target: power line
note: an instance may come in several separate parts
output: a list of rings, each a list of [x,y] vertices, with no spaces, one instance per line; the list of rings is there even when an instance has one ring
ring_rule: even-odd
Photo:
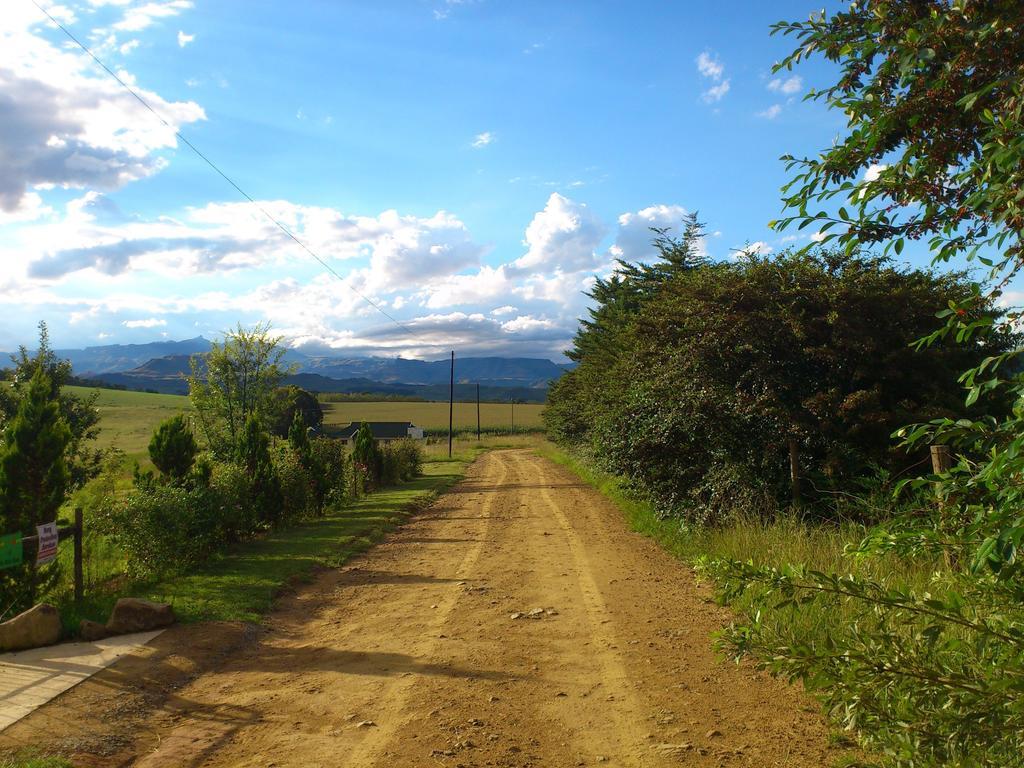
[[[91,57],[93,61],[115,80],[191,150],[279,229],[350,290],[397,326],[417,337],[421,336],[412,327],[396,319],[378,304],[350,284],[333,268],[243,189],[202,152],[182,133],[172,125],[135,90],[110,68],[90,49],[79,40],[62,24],[35,0],[29,0],[42,13],[75,44]]]

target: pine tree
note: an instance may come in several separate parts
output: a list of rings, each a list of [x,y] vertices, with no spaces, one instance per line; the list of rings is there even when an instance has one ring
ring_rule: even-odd
[[[149,444],[149,455],[154,464],[164,475],[178,482],[186,477],[194,463],[199,447],[183,414],[179,414],[162,422],[155,431]]]
[[[71,478],[65,456],[66,449],[72,438],[70,429],[64,420],[50,380],[43,368],[37,368],[12,420],[7,425],[0,454],[0,525],[3,533],[35,534],[35,525],[54,521],[66,498]],[[42,583],[31,560],[20,568],[6,571],[0,586],[0,598],[5,608],[12,604],[25,607],[33,601]]]

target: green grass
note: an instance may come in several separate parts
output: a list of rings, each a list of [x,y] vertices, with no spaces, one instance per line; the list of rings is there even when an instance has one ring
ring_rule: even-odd
[[[911,561],[894,557],[854,558],[844,554],[845,547],[861,539],[865,528],[851,523],[840,526],[810,524],[791,516],[782,516],[774,520],[742,519],[717,528],[693,528],[683,525],[679,519],[661,519],[652,504],[631,493],[621,479],[599,471],[582,459],[545,442],[538,450],[542,455],[566,467],[617,505],[633,529],[653,539],[674,556],[696,567],[698,574],[709,574],[707,565],[717,559],[751,561],[757,565],[801,564],[815,570],[839,573],[851,573],[886,583],[923,591],[933,584],[940,566],[938,562]],[[774,611],[760,606],[764,623],[781,637],[824,638],[834,633],[846,631],[851,617],[843,608],[826,610],[816,602],[808,605]],[[753,606],[744,596],[730,606],[741,615]]]
[[[41,756],[32,752],[28,752],[20,754],[6,757],[0,757],[0,768],[74,768],[73,764],[65,758],[53,756]]]
[[[321,517],[238,544],[200,570],[152,584],[129,587],[126,591],[134,596],[171,603],[180,620],[258,621],[271,607],[276,597],[291,582],[308,576],[318,567],[336,567],[384,538],[387,533],[407,520],[409,516],[462,477],[467,465],[480,449],[467,447],[451,459],[433,459],[425,463],[423,476],[398,486],[380,490]],[[92,598],[83,611],[71,611],[64,621],[73,622],[80,618],[103,619],[118,595],[109,594]]]
[[[325,426],[341,426],[360,421],[409,421],[425,429],[448,428],[449,410],[448,403],[430,402],[338,402],[323,404]],[[482,403],[480,407],[481,425],[483,429],[509,429],[512,424],[512,405],[503,403]],[[515,428],[536,428],[542,426],[541,415],[545,406],[538,404],[515,404]],[[456,428],[467,429],[476,427],[476,403],[454,403],[453,423]]]
[[[181,412],[191,410],[189,398],[185,396],[77,387],[64,388],[84,399],[98,392],[96,406],[100,413],[100,432],[94,447],[104,448],[116,447],[123,451],[131,458],[143,458],[147,456],[148,444],[157,425],[164,420]]]

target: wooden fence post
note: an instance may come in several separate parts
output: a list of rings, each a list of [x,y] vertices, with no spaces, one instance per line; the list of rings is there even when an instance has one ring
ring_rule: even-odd
[[[74,579],[74,599],[77,607],[82,605],[84,595],[83,572],[83,543],[84,535],[83,512],[81,507],[75,507],[74,515],[73,557]]]

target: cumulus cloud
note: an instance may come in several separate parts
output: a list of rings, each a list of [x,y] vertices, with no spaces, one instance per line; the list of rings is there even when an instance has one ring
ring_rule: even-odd
[[[801,90],[803,84],[802,79],[799,75],[794,75],[787,78],[775,78],[769,81],[767,85],[768,90],[782,93],[788,95],[794,94]]]
[[[189,35],[184,32],[179,30],[177,34],[177,40],[179,47],[183,48],[195,40],[195,34]]]
[[[312,261],[308,254],[249,203],[214,203],[189,211],[183,219],[125,220],[103,195],[90,193],[68,205],[68,215],[62,223],[40,231],[36,244],[44,250],[29,258],[28,276],[43,279],[55,279],[88,269],[106,275],[118,275],[133,271],[151,272],[176,277],[224,272],[294,261]],[[259,205],[290,230],[322,258],[340,260],[366,258],[370,264],[359,272],[360,286],[371,292],[387,292],[476,266],[487,249],[473,241],[464,223],[444,210],[430,217],[403,216],[391,209],[376,216],[347,216],[332,208],[296,205],[286,201],[260,201]]]
[[[651,229],[678,229],[688,211],[682,206],[661,204],[648,207],[636,212],[627,212],[618,217],[619,229],[614,243],[610,249],[610,256],[630,262],[638,262],[650,259],[658,255],[652,243],[655,234]]]
[[[782,106],[779,104],[774,104],[766,109],[757,113],[757,116],[769,120],[773,120],[782,112]]]
[[[490,131],[486,131],[476,135],[472,143],[472,147],[479,149],[487,146],[493,143],[497,137]]]
[[[0,27],[0,163],[0,209],[10,214],[31,201],[27,196],[35,188],[47,186],[99,189],[113,189],[156,172],[166,163],[157,152],[176,146],[175,128],[205,118],[204,110],[193,102],[166,101],[158,94],[141,88],[137,89],[172,126],[164,126],[112,79],[95,73],[86,56],[58,48],[30,31],[37,18],[13,14]]]
[[[730,91],[730,80],[724,77],[725,67],[718,58],[706,51],[697,56],[696,63],[699,74],[715,84],[702,93],[702,99],[708,103],[714,103],[719,101]]]
[[[147,329],[158,327],[163,327],[167,325],[167,321],[163,319],[153,318],[146,318],[148,319],[130,320],[122,321],[122,325],[130,329],[142,328]]]
[[[584,204],[575,202],[557,193],[552,193],[543,210],[537,213],[527,227],[524,244],[528,247],[527,253],[513,263],[512,267],[519,272],[563,270],[571,271],[592,268],[599,260],[596,251],[607,231],[606,225]]]

